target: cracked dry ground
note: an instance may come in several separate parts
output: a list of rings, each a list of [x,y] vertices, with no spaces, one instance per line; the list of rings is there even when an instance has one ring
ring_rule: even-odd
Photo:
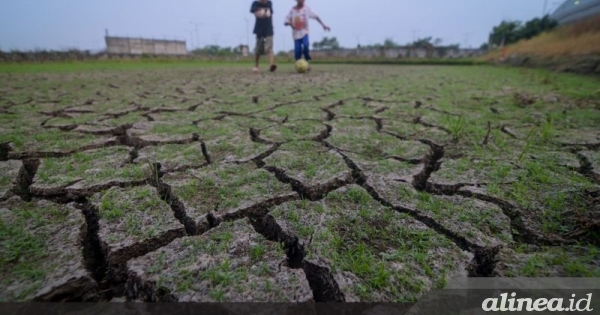
[[[177,301],[414,301],[430,290],[443,287],[453,277],[512,276],[600,276],[600,128],[597,81],[593,79],[487,67],[318,66],[309,76],[286,73],[253,76],[244,68],[231,66],[222,68],[113,70],[72,73],[0,74],[0,301],[97,301],[116,300]]]

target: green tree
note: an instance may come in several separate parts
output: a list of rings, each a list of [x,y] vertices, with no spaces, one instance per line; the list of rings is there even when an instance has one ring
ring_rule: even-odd
[[[408,45],[414,48],[424,48],[433,47],[434,45],[432,42],[433,38],[431,37],[427,37],[419,39],[418,39]]]
[[[240,52],[235,49],[230,47],[221,47],[217,45],[209,45],[202,48],[199,48],[192,51],[192,54],[198,55],[219,56],[231,56],[239,53]]]
[[[504,42],[506,44],[514,43],[518,40],[517,33],[521,26],[521,21],[502,21],[498,26],[494,27],[492,33],[491,38],[492,42],[496,45],[500,45]]]
[[[524,24],[522,28],[518,30],[517,36],[519,40],[524,39],[529,39],[538,35],[546,31],[554,29],[558,24],[557,22],[553,20],[547,15],[542,18],[543,19],[536,18]]]
[[[519,21],[503,21],[497,26],[493,28],[491,36],[491,43],[495,45],[500,45],[504,42],[505,45],[511,44],[523,39],[529,39],[547,31],[554,29],[558,24],[547,15],[542,18],[536,18],[529,21],[524,24]]]
[[[321,41],[315,42],[313,44],[313,48],[316,50],[333,50],[340,49],[340,46],[336,37],[327,38],[329,37],[324,37]]]
[[[400,46],[390,38],[386,38],[384,41],[383,46],[385,48],[396,48]]]

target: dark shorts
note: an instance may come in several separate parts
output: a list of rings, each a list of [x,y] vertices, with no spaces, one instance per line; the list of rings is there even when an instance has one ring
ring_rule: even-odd
[[[267,36],[261,37],[257,36],[256,48],[255,53],[258,56],[267,54],[272,52],[273,48],[273,36]]]

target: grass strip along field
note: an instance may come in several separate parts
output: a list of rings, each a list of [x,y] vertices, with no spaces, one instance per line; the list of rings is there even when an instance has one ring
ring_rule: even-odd
[[[501,276],[547,277],[551,276],[600,277],[600,93],[597,79],[542,71],[479,66],[315,65],[308,75],[295,74],[291,65],[282,65],[276,73],[252,74],[247,65],[130,62],[101,64],[1,65],[0,79],[0,301],[92,301],[118,299],[154,301],[414,301],[431,289],[444,287],[452,277]]]

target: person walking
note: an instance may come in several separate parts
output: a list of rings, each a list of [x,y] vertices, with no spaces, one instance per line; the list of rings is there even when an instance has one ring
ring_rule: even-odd
[[[259,72],[259,60],[261,55],[269,55],[270,71],[272,72],[277,69],[274,58],[273,47],[273,40],[274,30],[272,21],[273,11],[273,6],[271,1],[265,0],[258,0],[253,2],[251,7],[250,12],[255,15],[256,19],[254,30],[254,34],[256,35],[255,62],[255,66],[253,69],[254,74]]]

